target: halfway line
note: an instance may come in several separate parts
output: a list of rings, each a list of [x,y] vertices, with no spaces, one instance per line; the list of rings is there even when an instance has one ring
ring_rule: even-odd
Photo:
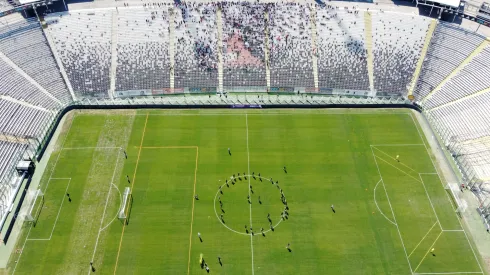
[[[248,114],[246,114],[246,131],[247,151],[247,156],[248,170],[248,174],[250,174],[250,164],[249,147],[248,128]],[[254,267],[253,254],[254,256],[253,249],[253,236],[254,235],[250,234],[251,240],[251,248],[252,268],[252,274],[254,274]],[[250,203],[250,226],[252,229],[252,206]],[[251,188],[249,187],[251,186],[250,181],[250,175],[248,178],[249,188],[248,193],[249,191],[249,197],[251,201],[250,192]]]

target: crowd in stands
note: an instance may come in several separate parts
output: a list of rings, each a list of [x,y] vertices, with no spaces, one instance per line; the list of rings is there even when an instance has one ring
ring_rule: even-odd
[[[309,7],[295,3],[289,3],[287,4],[270,4],[268,11],[268,25],[270,52],[269,57],[270,67],[270,85],[273,87],[314,87],[313,67],[312,54],[312,40],[310,22],[311,20]]]
[[[54,47],[60,57],[74,91],[80,97],[102,97],[107,95],[110,87],[110,81],[112,20],[113,11],[101,10],[91,11],[70,12],[50,15],[45,18],[49,25],[47,31],[54,41]]]
[[[142,10],[120,10],[117,16],[118,23],[117,28],[117,61],[116,78],[115,82],[117,90],[157,89],[170,87],[169,32],[170,15],[168,9],[169,5],[165,5],[154,11]]]
[[[222,16],[223,40],[223,58],[224,56],[223,81],[225,87],[244,86],[266,87],[265,37],[265,19],[266,5],[249,2],[223,2],[221,5]]]
[[[217,82],[218,74],[218,39],[216,13],[216,5],[211,3],[181,3],[175,10],[174,18],[175,22],[175,44],[176,46],[174,71],[175,87],[181,88],[186,87],[204,87],[209,88],[218,86]]]
[[[364,14],[360,13],[355,10],[339,9],[333,6],[327,6],[316,9],[316,27],[318,35],[317,41],[318,51],[318,69],[319,87],[342,89],[369,90],[369,82],[367,64],[367,54],[368,50],[366,44],[364,18]]]
[[[406,91],[412,80],[420,54],[425,42],[431,19],[424,17],[412,15],[405,15],[401,16],[401,14],[380,12],[372,14],[373,51],[374,79],[374,89],[383,93],[403,95]]]

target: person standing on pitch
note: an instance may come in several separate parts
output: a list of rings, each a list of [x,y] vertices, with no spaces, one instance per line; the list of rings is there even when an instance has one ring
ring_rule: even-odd
[[[335,212],[336,214],[335,208],[334,210],[334,205],[332,203],[331,208],[334,214]]]
[[[221,259],[221,257],[220,256],[216,257],[218,258],[218,261],[221,266],[223,265]]]
[[[399,162],[400,162],[399,157],[399,155],[396,155],[396,161]]]
[[[229,147],[228,149],[228,153],[231,157],[231,151]]]
[[[204,241],[202,240],[200,232],[196,233],[198,234],[198,238],[199,238],[202,243]]]

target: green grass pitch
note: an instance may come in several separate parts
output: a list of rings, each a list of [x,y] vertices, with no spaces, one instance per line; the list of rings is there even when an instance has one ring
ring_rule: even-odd
[[[91,274],[90,261],[97,274],[206,274],[198,263],[201,254],[213,274],[487,274],[480,264],[480,258],[454,210],[454,206],[428,152],[425,139],[409,110],[174,110],[126,110],[126,111],[70,113],[63,127],[40,184],[45,193],[36,224],[26,223],[9,265],[9,274]],[[131,187],[133,198],[127,225],[117,215],[124,187]],[[289,217],[282,221],[281,214],[284,209],[280,189],[286,198],[289,209]],[[272,233],[267,216],[269,212],[274,228]],[[254,237],[246,232],[253,226]],[[238,178],[230,183],[233,174]],[[285,249],[289,242],[291,251]]]

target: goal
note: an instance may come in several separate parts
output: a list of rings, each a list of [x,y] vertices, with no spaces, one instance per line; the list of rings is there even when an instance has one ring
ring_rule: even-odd
[[[121,205],[118,212],[118,218],[121,220],[125,220],[127,224],[130,211],[130,210],[132,202],[132,198],[129,187],[126,187],[123,193],[121,204]]]
[[[456,207],[456,212],[461,213],[465,212],[468,207],[468,205],[465,199],[463,198],[461,189],[461,185],[457,183],[448,183],[445,187],[446,191],[447,189],[451,194]]]
[[[30,203],[27,209],[25,216],[25,220],[29,222],[33,222],[35,223],[40,213],[44,203],[44,196],[43,192],[39,189],[36,190],[31,192],[27,199],[30,199]]]

